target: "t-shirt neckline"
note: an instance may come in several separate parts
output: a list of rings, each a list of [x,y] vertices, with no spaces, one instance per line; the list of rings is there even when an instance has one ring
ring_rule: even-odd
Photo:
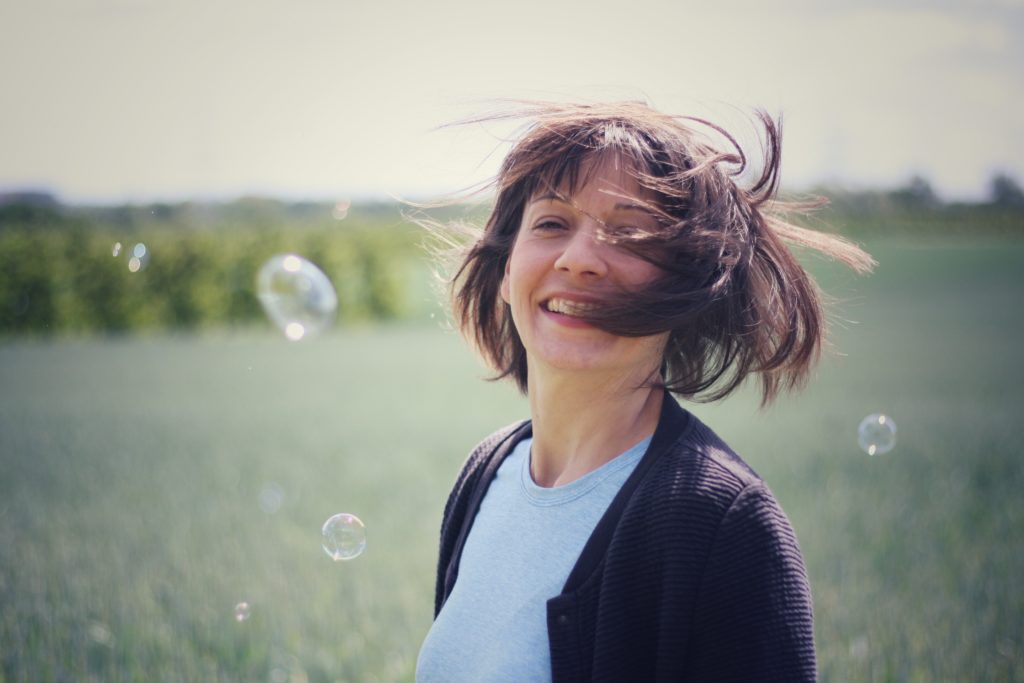
[[[565,485],[552,487],[543,487],[535,483],[531,476],[532,437],[524,439],[516,446],[516,450],[525,449],[520,470],[521,474],[520,478],[522,491],[530,502],[537,505],[561,505],[580,498],[593,490],[609,477],[625,468],[634,468],[646,451],[653,437],[652,434],[594,470]]]

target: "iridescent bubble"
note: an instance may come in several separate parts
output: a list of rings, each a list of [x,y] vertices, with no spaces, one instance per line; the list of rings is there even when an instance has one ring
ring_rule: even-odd
[[[234,617],[237,622],[242,622],[246,620],[250,617],[251,611],[250,605],[244,601],[236,604],[234,611]]]
[[[129,252],[128,268],[131,273],[138,272],[145,268],[149,261],[150,253],[145,244],[140,242],[135,244]]]
[[[325,552],[335,561],[345,561],[357,558],[366,548],[365,527],[362,521],[354,515],[346,513],[339,513],[329,518],[322,527],[322,546]]]
[[[279,485],[273,482],[269,482],[263,488],[259,495],[259,506],[266,514],[274,514],[279,510],[284,500],[284,491]]]
[[[112,256],[117,258],[120,254],[122,249],[122,244],[119,242],[114,242],[112,249]]]
[[[294,254],[272,256],[261,268],[257,277],[257,292],[261,304],[271,321],[281,329],[290,341],[300,341],[327,328],[333,321],[337,307],[337,297],[333,286],[325,274],[311,262]]]
[[[890,417],[883,414],[870,414],[861,421],[858,430],[858,442],[861,449],[871,456],[888,453],[895,445],[897,429],[895,423]]]
[[[336,202],[332,210],[332,216],[337,220],[342,220],[346,218],[352,202],[348,200],[341,200]]]

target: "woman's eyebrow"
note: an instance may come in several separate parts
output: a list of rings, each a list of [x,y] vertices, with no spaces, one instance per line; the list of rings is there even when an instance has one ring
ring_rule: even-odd
[[[642,204],[632,203],[617,203],[614,207],[615,210],[630,210],[639,211],[650,214],[654,214],[654,210],[650,206]]]
[[[548,193],[543,195],[534,197],[530,200],[530,203],[533,203],[541,201],[550,200],[559,201],[563,203],[569,204],[570,202],[563,197],[554,193]]]
[[[638,211],[650,214],[654,214],[655,210],[648,205],[631,202],[621,202],[615,204],[613,209],[617,211]],[[548,193],[531,199],[530,203],[545,201],[556,201],[567,204],[572,205],[574,204],[564,197],[553,193]]]

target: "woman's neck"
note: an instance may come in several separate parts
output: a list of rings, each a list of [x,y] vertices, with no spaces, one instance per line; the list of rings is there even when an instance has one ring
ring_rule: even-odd
[[[650,382],[635,377],[612,380],[568,374],[553,376],[545,374],[539,377],[530,376],[528,392],[532,418],[533,440],[531,455],[531,474],[538,485],[548,487],[565,485],[598,468],[654,432],[660,415],[664,394],[663,389],[650,386]]]

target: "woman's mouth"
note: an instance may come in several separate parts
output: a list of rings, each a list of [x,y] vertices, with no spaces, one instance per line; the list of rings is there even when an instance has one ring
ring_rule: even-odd
[[[560,298],[553,298],[543,302],[542,307],[547,311],[577,318],[585,316],[589,312],[594,310],[598,307],[592,303],[588,303]]]

